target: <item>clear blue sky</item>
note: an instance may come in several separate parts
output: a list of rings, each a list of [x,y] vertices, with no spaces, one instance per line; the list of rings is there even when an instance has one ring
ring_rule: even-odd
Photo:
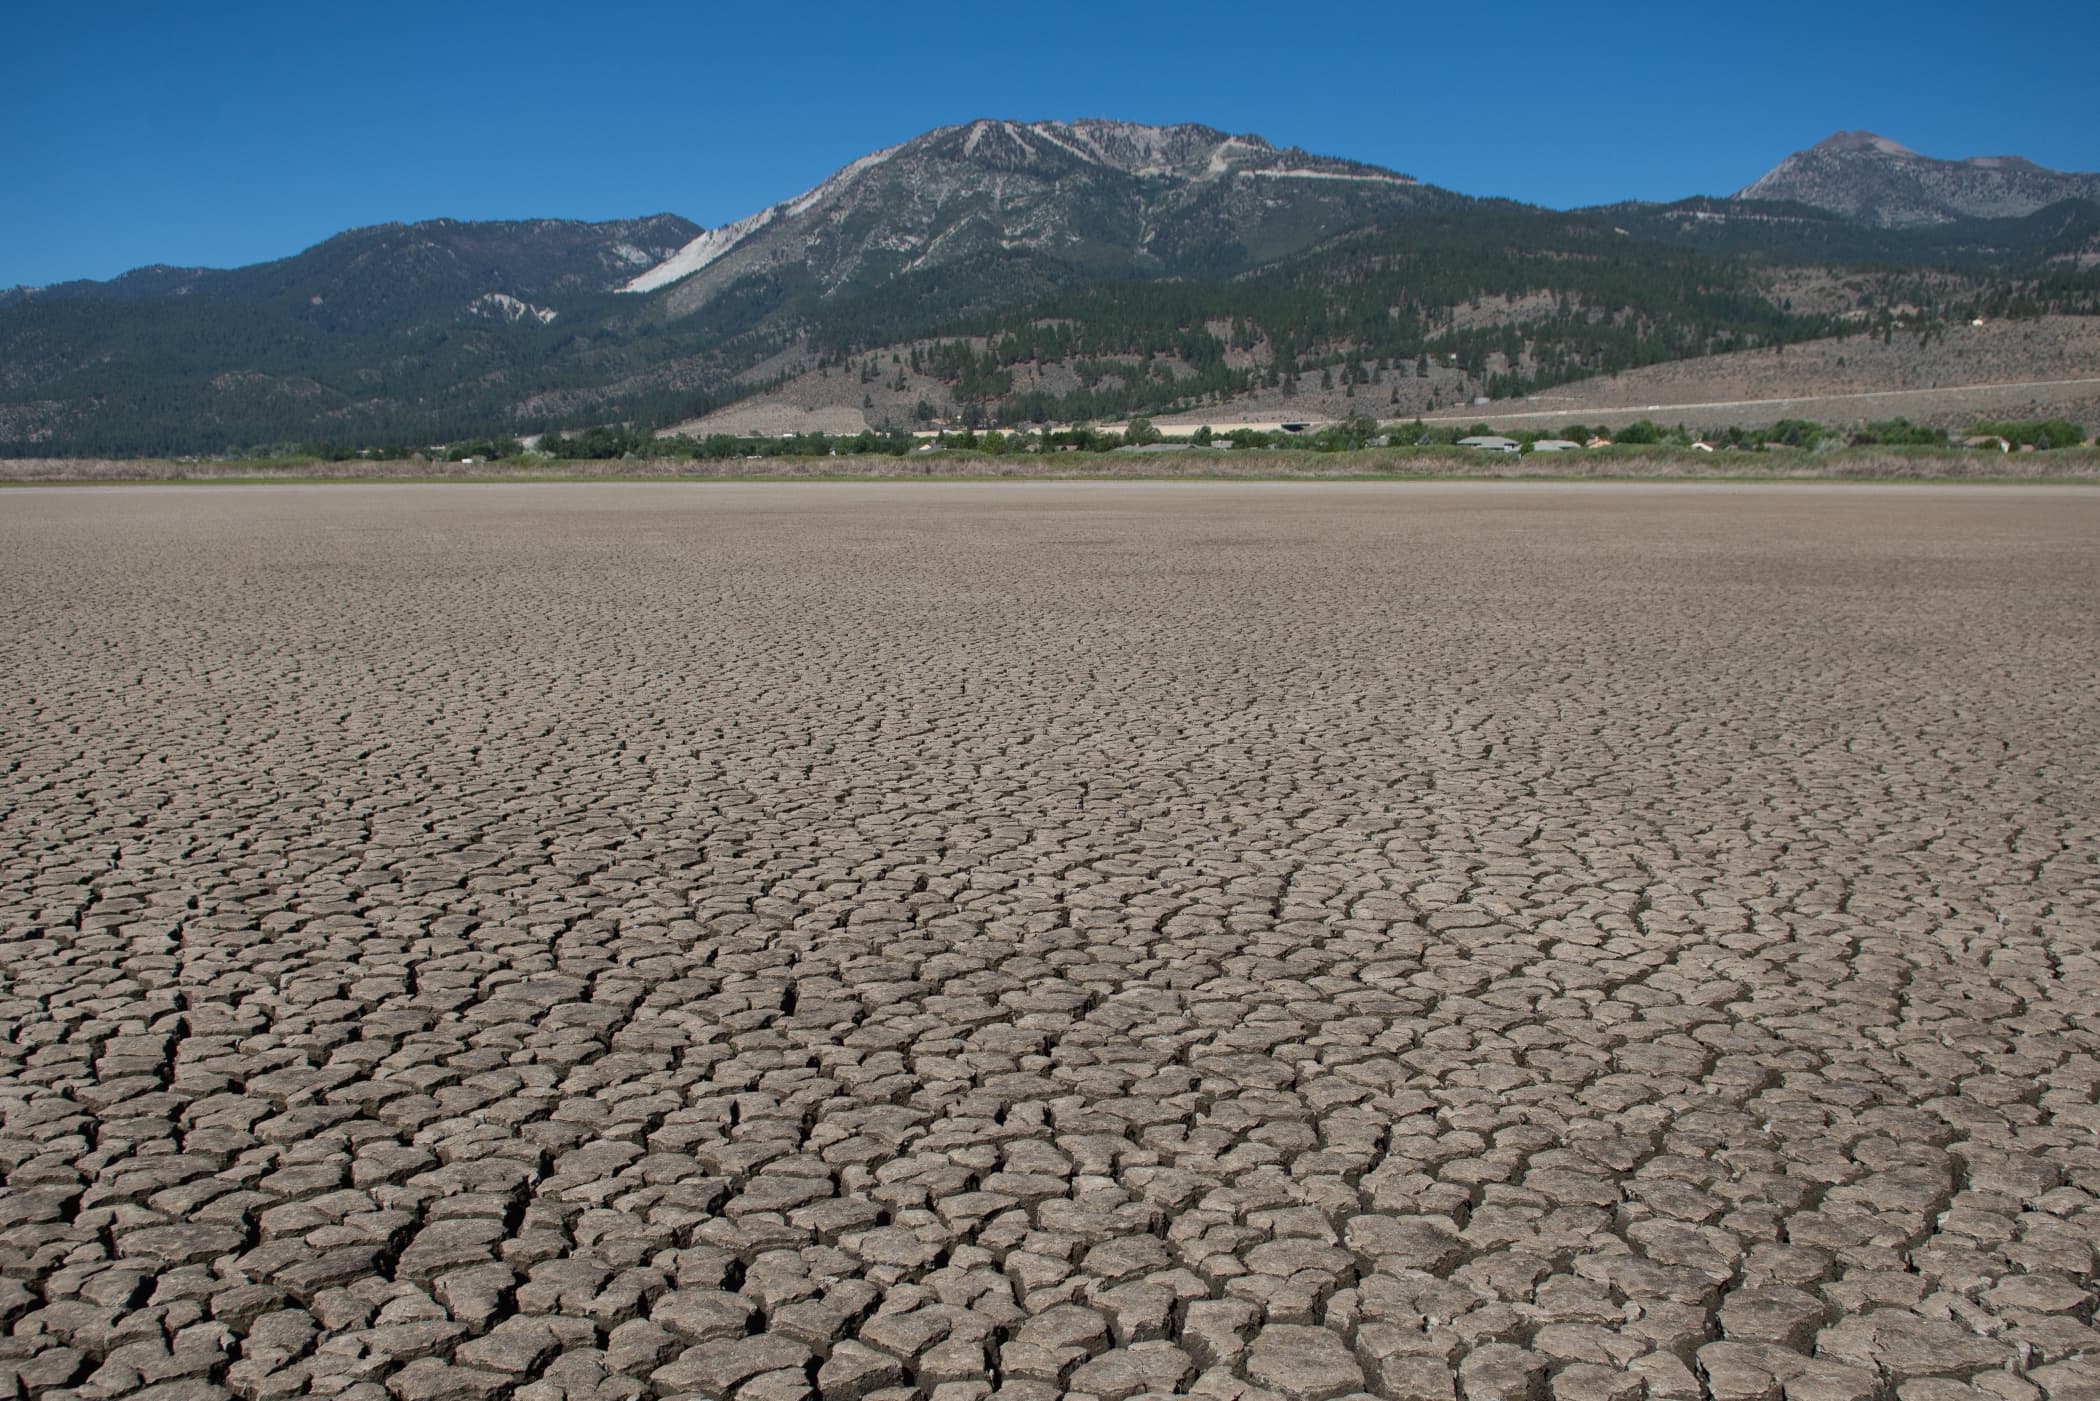
[[[8,80],[0,105],[0,286],[112,275],[149,262],[228,266],[287,255],[350,226],[421,218],[614,217],[669,211],[714,226],[801,191],[856,156],[939,125],[984,116],[1196,121],[1392,167],[1451,188],[1556,206],[1730,191],[1837,128],[1870,128],[1935,156],[2016,153],[2062,169],[2100,169],[2100,118],[2092,101],[2100,7],[2089,0],[2005,0],[1986,9],[1939,0],[1738,5],[1510,3],[1058,4],[515,4],[61,3],[22,0],[0,17]]]

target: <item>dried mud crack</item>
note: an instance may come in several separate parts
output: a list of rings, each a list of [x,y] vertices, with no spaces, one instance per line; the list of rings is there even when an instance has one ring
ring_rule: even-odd
[[[24,491],[0,498],[0,1397],[571,1401],[1212,1397],[2015,1401],[2100,1395],[2094,1307],[2100,1223],[2100,494],[2048,489],[1030,486],[603,486]]]

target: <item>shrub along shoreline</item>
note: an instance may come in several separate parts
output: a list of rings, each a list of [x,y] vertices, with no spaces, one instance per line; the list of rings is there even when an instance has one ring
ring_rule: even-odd
[[[1120,426],[942,432],[928,437],[891,430],[839,435],[660,437],[625,428],[594,428],[573,436],[550,433],[537,440],[479,439],[428,448],[348,451],[327,445],[225,458],[128,459],[0,458],[0,482],[294,480],[774,479],[1085,478],[1376,478],[1834,480],[2085,480],[2100,474],[2100,444],[2085,444],[2082,426],[2068,421],[1978,422],[1961,438],[1899,418],[1835,429],[1809,420],[1785,420],[1757,429],[1666,427],[1644,420],[1611,430],[1576,424],[1496,435],[1490,424],[1426,426],[1356,417],[1295,432],[1205,428],[1174,438],[1142,417]]]

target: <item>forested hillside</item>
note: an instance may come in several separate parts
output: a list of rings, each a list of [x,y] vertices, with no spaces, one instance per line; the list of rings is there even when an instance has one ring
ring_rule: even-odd
[[[1366,388],[1396,377],[1426,378],[1431,363],[1455,366],[1491,396],[1682,357],[1826,334],[1830,318],[1790,314],[1763,295],[1745,265],[1695,252],[1633,240],[1595,221],[1510,208],[1428,216],[1399,227],[1370,230],[1255,274],[1223,282],[1122,285],[1065,294],[969,325],[970,342],[946,342],[924,358],[966,404],[984,405],[1001,421],[1079,420],[1190,407],[1264,387],[1293,390],[1303,375]],[[1069,392],[1015,390],[1014,367],[1052,362],[1068,365],[1081,383]]]

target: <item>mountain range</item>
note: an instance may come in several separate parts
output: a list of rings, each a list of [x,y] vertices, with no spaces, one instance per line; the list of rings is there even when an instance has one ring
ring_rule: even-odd
[[[1440,189],[1395,171],[1195,125],[985,120],[942,128],[855,161],[810,191],[713,230],[668,214],[602,223],[437,221],[352,230],[287,259],[228,271],[150,266],[111,280],[0,292],[0,454],[217,452],[302,441],[385,447],[612,422],[648,428],[687,420],[786,382],[851,375],[866,423],[958,414],[987,419],[1149,411],[1291,386],[1301,374],[1378,375],[1411,360],[1419,372],[1388,403],[1526,388],[1670,358],[1810,337],[1905,306],[2099,310],[2100,176],[2052,172],[2013,157],[1938,162],[1871,133],[1843,133],[1791,157],[1735,196],[1557,212]],[[1797,308],[1786,291],[1806,269],[1875,269],[1878,304]]]

